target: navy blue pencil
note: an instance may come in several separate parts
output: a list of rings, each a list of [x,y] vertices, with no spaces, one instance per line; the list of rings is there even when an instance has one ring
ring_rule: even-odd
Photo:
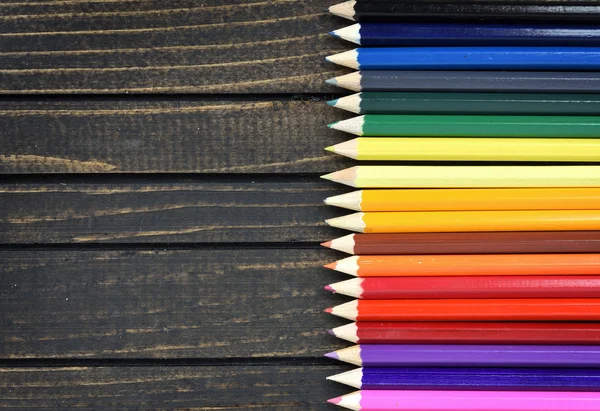
[[[542,70],[567,71],[600,71],[600,47],[487,47],[465,46],[463,47],[407,47],[385,48],[359,48],[327,57],[327,61],[360,70],[516,70],[537,71]]]
[[[462,23],[359,23],[329,33],[335,36],[363,46],[595,46],[600,45],[600,26],[537,25],[509,24]]]
[[[452,367],[414,368],[374,367],[372,368],[361,368],[328,377],[327,379],[351,386],[359,389],[376,390],[439,390],[532,391],[600,391],[600,370],[584,368],[459,368]]]

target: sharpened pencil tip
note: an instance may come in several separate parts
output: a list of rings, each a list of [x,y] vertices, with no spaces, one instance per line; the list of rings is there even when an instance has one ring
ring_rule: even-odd
[[[325,285],[327,286],[324,286],[324,289],[331,292],[335,293],[335,289],[329,285]]]
[[[329,146],[325,148],[325,151],[331,152],[335,153],[335,146]]]
[[[324,265],[324,268],[326,268],[334,270],[336,269],[337,263],[335,262],[332,263]]]
[[[330,56],[326,56],[325,58],[326,62],[333,63],[330,58]]]
[[[324,247],[331,248],[332,244],[332,241],[326,241],[328,242],[324,242],[320,244],[320,245]]]
[[[333,308],[327,308],[323,311],[330,314],[333,312]]]
[[[325,79],[325,83],[330,85],[337,86],[338,83],[336,78],[331,78],[326,80]]]
[[[334,31],[330,31],[328,34],[334,37],[339,38],[340,36]]]
[[[334,128],[339,122],[335,122],[335,123],[328,124],[327,126],[330,128]]]
[[[333,404],[337,405],[338,404],[342,401],[342,397],[337,397],[335,398],[334,398],[327,400],[327,402]]]
[[[328,329],[327,332],[328,334],[332,336],[337,337],[335,333],[332,329]]]
[[[334,352],[327,353],[326,352],[325,357],[330,358],[337,360],[339,360],[339,358],[338,354],[334,351]]]
[[[338,102],[339,99],[335,99],[335,100],[328,101],[327,104],[330,106],[335,107]]]

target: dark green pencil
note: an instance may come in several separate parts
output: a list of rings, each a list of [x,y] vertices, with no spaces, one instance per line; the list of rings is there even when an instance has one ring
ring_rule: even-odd
[[[519,115],[523,114],[536,115],[600,115],[600,95],[592,94],[535,94],[513,93],[455,93],[433,92],[363,92],[327,102],[331,106],[360,114],[459,114],[512,114]]]
[[[495,115],[397,115],[367,114],[361,116],[331,124],[331,128],[361,136],[454,137],[514,137],[537,138],[600,138],[600,116],[537,116],[523,115],[519,116]]]

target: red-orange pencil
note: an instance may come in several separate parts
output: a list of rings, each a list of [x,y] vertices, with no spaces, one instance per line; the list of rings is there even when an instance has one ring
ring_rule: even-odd
[[[537,275],[600,275],[600,254],[497,254],[493,255],[477,254],[464,254],[460,255],[386,255],[352,256],[324,266],[350,275],[361,277],[425,276],[464,276]]]
[[[582,299],[450,299],[442,300],[438,299],[418,300],[354,300],[326,310],[326,312],[354,321],[596,321],[600,320],[600,299]]]

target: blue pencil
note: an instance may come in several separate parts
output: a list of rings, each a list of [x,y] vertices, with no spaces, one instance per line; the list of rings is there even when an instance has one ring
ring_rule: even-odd
[[[488,391],[499,390],[522,391],[600,391],[600,370],[581,368],[460,368],[453,367],[417,368],[372,367],[374,368],[361,368],[328,377],[327,379],[351,386],[359,389],[380,390],[482,390]]]
[[[444,47],[407,47],[403,48],[359,48],[327,57],[327,61],[360,70],[514,70],[595,71],[600,70],[600,47]]]
[[[359,23],[329,33],[335,36],[363,46],[562,46],[600,46],[600,26],[537,25],[510,24],[436,23]]]

